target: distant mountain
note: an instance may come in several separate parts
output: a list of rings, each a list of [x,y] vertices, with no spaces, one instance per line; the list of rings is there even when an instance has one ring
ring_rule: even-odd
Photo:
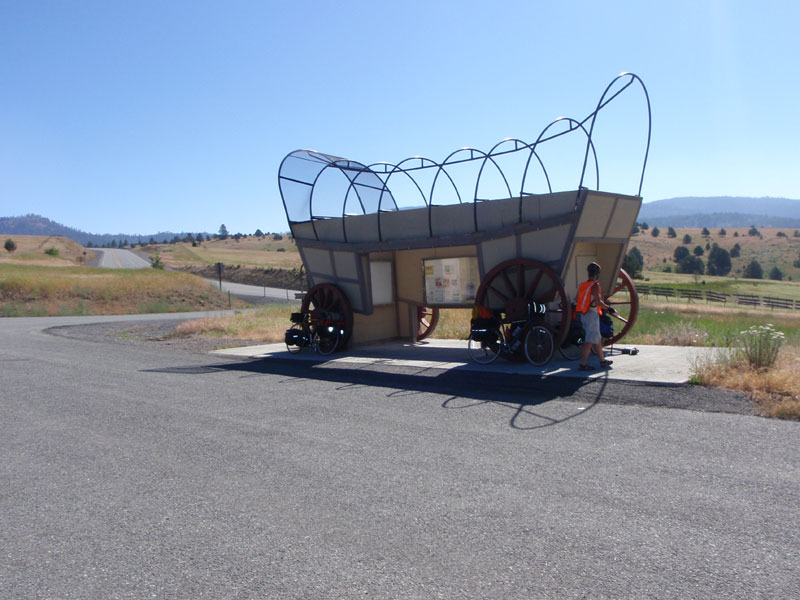
[[[159,242],[172,240],[176,236],[183,238],[188,233],[162,232],[144,235],[138,234],[92,234],[60,224],[42,216],[31,214],[19,217],[0,217],[0,235],[51,235],[67,237],[85,246],[90,243],[95,246],[103,246],[114,241],[117,245],[126,240],[130,243],[148,242],[152,238]],[[204,237],[208,237],[209,233],[203,232]]]
[[[746,227],[750,226],[800,228],[800,200],[783,198],[727,197],[682,197],[653,201],[642,205],[638,220],[646,222],[651,225],[681,227]]]

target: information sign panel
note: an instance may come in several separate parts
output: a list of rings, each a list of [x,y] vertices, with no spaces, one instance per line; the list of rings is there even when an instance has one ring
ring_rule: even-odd
[[[470,306],[474,303],[476,292],[480,284],[477,257],[427,259],[423,261],[425,292],[425,304],[430,307],[454,305]]]

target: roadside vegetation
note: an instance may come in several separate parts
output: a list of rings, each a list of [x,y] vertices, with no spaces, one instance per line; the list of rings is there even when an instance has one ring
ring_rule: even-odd
[[[0,263],[0,317],[156,313],[224,309],[229,307],[228,299],[201,279],[189,274],[151,269],[134,270],[18,265]],[[233,298],[231,306],[236,307],[244,306],[241,302]]]
[[[0,252],[0,265],[5,264],[63,267],[74,266],[85,264],[93,258],[95,253],[70,239],[63,237],[55,236],[14,235],[5,239],[4,246],[5,251]]]

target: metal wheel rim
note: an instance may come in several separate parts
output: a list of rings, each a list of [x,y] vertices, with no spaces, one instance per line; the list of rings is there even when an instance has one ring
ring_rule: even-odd
[[[614,287],[609,294],[605,296],[605,302],[616,308],[619,306],[623,307],[628,306],[628,312],[620,315],[609,315],[617,321],[623,323],[622,329],[607,340],[603,340],[603,345],[607,346],[615,343],[622,339],[635,324],[639,308],[639,304],[638,293],[632,278],[624,269],[620,269]],[[623,292],[627,294],[627,300],[622,297]],[[617,300],[613,300],[616,294]]]
[[[468,340],[468,352],[471,360],[479,364],[489,364],[495,361],[500,354],[500,351],[502,347],[502,341],[499,335],[496,337],[496,342],[498,346],[497,352],[494,352],[489,349],[483,348],[484,344],[475,340],[470,336]]]
[[[552,334],[549,329],[543,326],[537,325],[532,328],[526,335],[525,340],[523,345],[526,358],[532,364],[538,366],[542,366],[548,363],[552,358],[554,351],[554,343]],[[537,351],[535,355],[531,356],[530,342],[534,337],[538,340],[544,342],[543,345],[537,345],[536,349]]]

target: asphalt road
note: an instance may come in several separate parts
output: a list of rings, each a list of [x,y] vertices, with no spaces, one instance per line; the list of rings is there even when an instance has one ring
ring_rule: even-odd
[[[151,268],[151,263],[134,252],[124,249],[93,249],[93,251],[98,252],[99,256],[95,266],[107,268],[121,268],[132,269]]]
[[[796,598],[800,582],[800,424],[742,415],[639,406],[616,399],[682,393],[681,389],[560,381],[447,378],[432,370],[335,368],[291,361],[236,361],[143,345],[81,340],[45,332],[44,328],[103,319],[0,319],[0,598]]]

